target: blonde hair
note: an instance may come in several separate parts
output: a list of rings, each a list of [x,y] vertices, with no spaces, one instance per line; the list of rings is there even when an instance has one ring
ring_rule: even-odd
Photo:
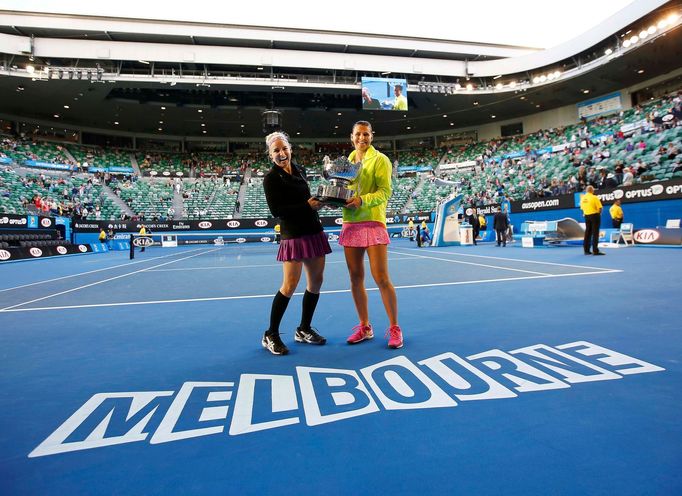
[[[268,154],[271,145],[278,139],[283,141],[287,143],[290,149],[291,147],[288,135],[283,132],[277,131],[272,133],[271,133],[265,137],[265,141]]]

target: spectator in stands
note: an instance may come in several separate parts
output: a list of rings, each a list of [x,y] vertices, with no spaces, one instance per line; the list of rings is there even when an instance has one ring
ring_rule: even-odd
[[[599,179],[597,187],[599,190],[613,188],[617,187],[617,184],[614,178],[612,173],[608,173],[606,169],[602,168],[599,172]]]
[[[605,255],[598,250],[599,231],[602,205],[598,197],[594,195],[594,187],[590,185],[586,187],[586,192],[581,198],[580,203],[580,207],[585,217],[585,230],[583,246],[585,255]],[[592,248],[592,252],[590,252],[590,245]]]
[[[623,177],[621,185],[624,186],[630,186],[633,184],[634,180],[634,175],[632,169],[633,168],[627,167],[623,169]]]
[[[613,228],[619,229],[623,221],[624,217],[623,211],[621,205],[621,200],[617,199],[610,208],[609,212],[612,219],[612,224]]]
[[[303,269],[305,269],[307,282],[306,289],[303,297],[301,321],[293,336],[297,342],[321,345],[326,344],[326,339],[318,334],[311,326],[313,315],[316,308],[322,283],[326,256],[331,250],[317,212],[324,205],[311,196],[304,169],[292,161],[292,149],[287,135],[281,132],[276,132],[268,135],[265,140],[273,166],[264,179],[263,186],[268,206],[273,216],[280,219],[281,240],[277,260],[283,262],[283,282],[272,303],[269,329],[263,334],[262,345],[274,355],[284,355],[288,353],[288,349],[281,339],[279,333],[280,324],[289,302],[298,284]]]
[[[498,247],[501,245],[506,248],[507,232],[509,226],[507,210],[506,204],[502,209],[495,213],[493,226],[496,233],[496,242]]]
[[[379,289],[390,326],[387,331],[389,348],[401,348],[403,344],[402,332],[398,322],[398,307],[396,293],[388,272],[388,245],[390,241],[386,227],[386,214],[387,204],[392,192],[392,167],[389,158],[375,149],[372,145],[374,134],[371,123],[365,121],[359,121],[354,124],[350,137],[355,150],[348,156],[351,162],[362,161],[362,168],[359,176],[352,184],[356,195],[349,200],[343,210],[343,223],[339,243],[343,247],[350,276],[351,291],[360,323],[353,328],[354,332],[346,341],[350,344],[356,344],[373,337],[373,328],[369,321],[368,300],[364,282],[364,264],[365,252],[369,258],[372,276]]]

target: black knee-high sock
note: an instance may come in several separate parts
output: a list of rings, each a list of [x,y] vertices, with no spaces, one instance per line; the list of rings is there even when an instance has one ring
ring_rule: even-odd
[[[279,326],[286,310],[289,302],[290,298],[283,295],[282,293],[278,291],[273,300],[272,305],[270,319],[270,326],[267,332],[273,334],[279,333]]]
[[[319,294],[312,293],[306,290],[303,297],[302,306],[302,311],[300,327],[306,329],[310,328],[312,320],[319,298]]]

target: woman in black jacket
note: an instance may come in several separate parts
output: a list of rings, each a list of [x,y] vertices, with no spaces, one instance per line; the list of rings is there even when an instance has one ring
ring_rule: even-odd
[[[281,240],[277,260],[283,262],[283,283],[273,300],[270,318],[270,326],[263,336],[262,345],[275,355],[284,355],[288,353],[288,349],[281,340],[279,333],[279,326],[290,299],[298,284],[303,268],[305,268],[307,284],[302,303],[302,313],[300,325],[295,332],[295,341],[319,345],[326,344],[326,339],[310,326],[317,303],[322,282],[326,254],[332,252],[317,213],[323,204],[311,197],[304,170],[292,161],[292,151],[287,135],[281,132],[276,132],[266,136],[266,143],[273,166],[264,179],[263,185],[268,206],[273,216],[280,219]]]

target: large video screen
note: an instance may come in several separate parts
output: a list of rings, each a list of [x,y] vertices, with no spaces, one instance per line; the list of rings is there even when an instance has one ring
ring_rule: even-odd
[[[405,79],[387,78],[362,77],[362,106],[363,110],[391,110],[408,111],[407,88],[407,83]]]

